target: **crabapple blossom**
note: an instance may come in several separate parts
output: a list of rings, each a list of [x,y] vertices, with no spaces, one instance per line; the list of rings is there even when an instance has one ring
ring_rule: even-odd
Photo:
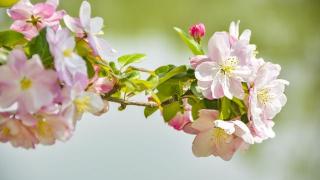
[[[88,81],[87,68],[86,63],[79,55],[74,52],[74,49],[76,45],[74,37],[70,35],[69,31],[66,29],[60,29],[55,32],[51,28],[47,28],[47,39],[49,43],[51,52],[54,57],[55,68],[59,77],[60,81],[65,82],[67,86],[72,86],[78,82],[80,83],[83,89],[87,87]]]
[[[249,30],[244,32],[238,40],[237,36],[238,30],[235,30],[234,23],[232,23],[230,28],[232,32],[230,34],[226,32],[219,32],[215,33],[209,41],[208,50],[208,56],[199,56],[191,59],[191,63],[194,68],[195,66],[195,75],[198,81],[198,85],[200,88],[204,96],[209,99],[217,99],[225,96],[231,99],[235,96],[236,97],[242,99],[244,94],[241,82],[244,82],[249,76],[251,72],[248,63],[251,59],[253,54],[253,48],[249,43],[250,35]]]
[[[101,17],[97,17],[91,18],[91,7],[88,1],[83,1],[80,10],[79,18],[74,18],[68,15],[64,16],[64,21],[66,25],[72,32],[76,33],[78,37],[86,39],[90,45],[96,55],[100,56],[102,59],[107,60],[115,51],[103,38],[97,37],[104,34],[102,30],[104,21]]]
[[[256,141],[259,142],[268,138],[274,138],[275,134],[272,129],[274,124],[272,120],[275,116],[277,114],[281,111],[282,107],[286,104],[287,99],[284,93],[285,86],[290,84],[287,80],[277,79],[282,68],[278,65],[267,62],[259,66],[255,77],[255,81],[251,82],[252,86],[249,93],[249,108],[250,120],[252,120],[252,128],[256,135]]]
[[[90,113],[98,116],[107,111],[108,111],[108,102],[104,101],[98,93],[88,91],[84,91],[79,83],[71,87],[65,87],[63,90],[63,98],[64,100],[63,104],[63,108],[67,111],[72,112],[73,116],[73,122],[76,123],[76,121],[81,119],[83,113],[88,112]]]
[[[60,25],[60,21],[63,17],[65,13],[64,11],[56,11],[57,7],[59,4],[59,0],[49,0],[44,3],[38,3],[34,5],[28,0],[22,0],[16,4],[10,9],[8,11],[9,16],[14,20],[14,22],[11,27],[11,29],[20,32],[24,34],[27,39],[31,39],[37,35],[40,30],[46,27],[51,27],[57,29]]]
[[[65,141],[66,141],[72,136],[74,129],[72,114],[63,112],[55,113],[40,112],[35,115],[34,116],[34,117],[37,121],[36,125],[31,128],[31,130],[34,134],[37,139],[39,140],[40,144],[49,145],[50,145],[54,144],[56,140]]]
[[[208,110],[204,109],[199,111],[199,117],[191,126],[195,129],[199,131],[193,143],[193,153],[198,157],[206,157],[211,155],[218,156],[225,160],[230,160],[234,154],[237,150],[243,147],[247,144],[253,144],[254,141],[249,129],[242,121],[238,120],[226,121],[218,120],[218,112],[214,110]]]
[[[29,61],[24,52],[19,49],[15,49],[9,55],[7,64],[0,66],[0,108],[7,108],[16,103],[18,104],[18,110],[22,112],[26,112],[31,113],[37,112],[42,107],[51,104],[54,98],[56,93],[54,90],[55,86],[57,86],[57,77],[56,73],[52,70],[45,70],[38,55],[34,55]]]
[[[0,141],[6,143],[4,142],[9,142],[15,147],[22,147],[26,149],[35,148],[35,144],[39,142],[30,129],[21,122],[20,120],[13,118],[10,117],[11,115],[7,113],[1,113],[0,116]]]

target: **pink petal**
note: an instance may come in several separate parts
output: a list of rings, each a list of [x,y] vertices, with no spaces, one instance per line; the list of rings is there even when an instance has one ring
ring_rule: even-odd
[[[218,32],[214,34],[209,41],[208,48],[208,55],[210,59],[216,62],[220,62],[230,56],[231,51],[230,48],[229,35],[225,32]]]
[[[192,148],[193,154],[197,157],[207,157],[213,154],[213,150],[215,145],[214,138],[212,138],[213,134],[212,130],[209,130],[198,134],[195,139],[194,139]]]

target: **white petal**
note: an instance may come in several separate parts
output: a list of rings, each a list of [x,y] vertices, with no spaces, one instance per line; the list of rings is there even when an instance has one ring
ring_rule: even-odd
[[[237,39],[238,39],[239,35],[239,26],[240,22],[238,19],[237,23],[233,22],[235,21],[231,22],[229,29],[229,32],[231,36]]]
[[[103,19],[99,17],[94,17],[96,18],[92,18],[90,21],[90,33],[97,34],[102,31],[104,21],[103,20]]]
[[[242,122],[243,121],[237,120],[232,122],[236,125],[235,127],[236,131],[235,129],[235,135],[242,138],[244,141],[245,142],[249,144],[254,144],[254,139],[250,131],[250,130],[247,125]]]
[[[91,7],[89,2],[87,1],[83,1],[80,8],[80,16],[79,14],[81,24],[86,30],[89,29],[90,29],[91,11]]]
[[[65,24],[72,32],[77,33],[82,33],[83,31],[81,26],[79,22],[80,21],[78,21],[74,18],[70,17],[72,16],[66,15],[65,15],[63,19],[64,19]]]
[[[208,55],[210,59],[216,62],[219,62],[224,60],[228,57],[230,56],[231,51],[230,46],[229,35],[225,32],[218,32],[214,34],[209,41],[208,48]]]
[[[195,76],[198,80],[203,81],[212,81],[213,79],[213,78],[218,71],[218,69],[216,63],[212,62],[204,62],[197,66],[196,70],[195,71]]]
[[[243,40],[248,43],[250,42],[251,35],[251,31],[247,29],[241,34],[241,35],[239,39],[242,40]]]
[[[216,120],[215,122],[214,120],[215,127],[217,127],[223,129],[226,133],[230,135],[234,133],[235,132],[235,128],[233,123],[231,122],[220,120]]]
[[[233,96],[230,91],[230,80],[226,75],[222,75],[220,78],[220,80],[219,80],[221,84],[224,94],[227,98],[232,99],[233,97]]]

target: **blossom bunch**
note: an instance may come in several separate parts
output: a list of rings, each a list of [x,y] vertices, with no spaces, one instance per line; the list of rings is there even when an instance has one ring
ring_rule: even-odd
[[[107,112],[109,108],[109,101],[120,104],[119,111],[124,111],[129,105],[144,106],[144,114],[146,118],[159,110],[165,122],[175,129],[196,136],[191,149],[196,157],[218,156],[225,160],[230,160],[238,149],[246,149],[251,145],[275,136],[273,129],[275,118],[287,101],[284,90],[289,81],[279,79],[280,65],[274,64],[257,57],[256,45],[250,43],[251,30],[246,30],[239,35],[239,22],[231,22],[229,32],[215,32],[209,41],[207,54],[202,46],[206,31],[204,24],[197,24],[189,28],[189,34],[178,28],[174,28],[182,40],[190,49],[194,55],[190,59],[190,65],[165,65],[153,70],[137,67],[133,64],[141,61],[146,55],[137,53],[118,56],[117,61],[112,61],[117,53],[102,36],[104,24],[103,18],[91,16],[91,4],[85,0],[80,7],[79,17],[72,17],[64,10],[58,10],[59,0],[54,0],[33,4],[28,0],[20,0],[6,11],[13,21],[10,30],[0,32],[0,142],[10,142],[14,147],[35,148],[37,144],[51,145],[58,141],[66,141],[71,138],[78,122],[86,112],[99,116]],[[131,100],[139,94],[147,95],[144,102]]]

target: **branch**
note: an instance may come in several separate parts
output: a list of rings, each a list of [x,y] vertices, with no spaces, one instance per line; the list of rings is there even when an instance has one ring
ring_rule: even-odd
[[[116,98],[110,97],[104,97],[104,99],[108,101],[117,103],[125,105],[133,105],[137,106],[150,107],[158,107],[158,104],[157,104],[153,102],[144,102],[130,101]]]
[[[150,74],[154,74],[154,71],[148,69],[137,67],[131,66],[127,69],[131,69],[136,70],[142,72],[149,73]]]

